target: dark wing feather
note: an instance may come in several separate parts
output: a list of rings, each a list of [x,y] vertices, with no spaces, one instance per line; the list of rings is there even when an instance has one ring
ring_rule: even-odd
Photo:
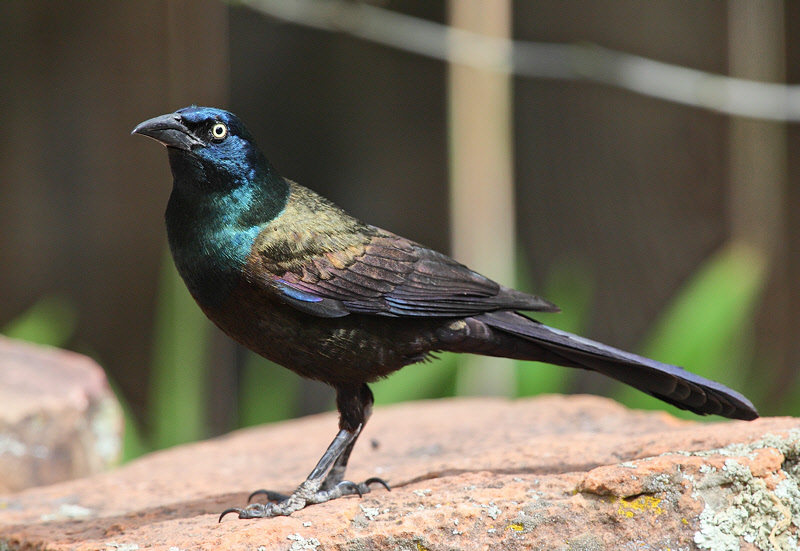
[[[272,269],[274,287],[281,293],[281,300],[308,313],[325,317],[336,317],[352,313],[392,316],[416,316],[462,317],[496,310],[513,309],[544,311],[557,311],[556,307],[543,299],[504,287],[462,265],[451,258],[395,235],[372,227],[375,233],[367,237],[362,245],[315,254],[304,259],[302,263],[276,275]]]

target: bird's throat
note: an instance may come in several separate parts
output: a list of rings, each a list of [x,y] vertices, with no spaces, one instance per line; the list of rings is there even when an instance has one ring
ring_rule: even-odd
[[[243,269],[257,236],[269,222],[280,216],[286,205],[289,195],[289,185],[280,177],[270,174],[262,181],[249,182],[231,189],[210,191],[206,189],[200,190],[194,177],[191,182],[181,181],[176,177],[165,216],[170,248],[177,268],[194,298],[203,306],[213,307],[225,301],[242,276]]]

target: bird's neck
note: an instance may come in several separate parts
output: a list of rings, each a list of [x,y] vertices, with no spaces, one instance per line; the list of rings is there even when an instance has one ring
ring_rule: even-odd
[[[195,299],[202,305],[212,307],[225,300],[239,280],[255,240],[261,230],[284,210],[290,193],[289,184],[269,167],[254,176],[235,183],[229,178],[226,182],[230,187],[199,179],[219,176],[203,172],[203,167],[198,162],[186,167],[182,165],[193,161],[180,158],[174,161],[171,154],[174,182],[165,217],[170,248],[177,268]]]

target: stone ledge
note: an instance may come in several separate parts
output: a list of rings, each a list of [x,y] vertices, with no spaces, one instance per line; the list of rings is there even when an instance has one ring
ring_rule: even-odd
[[[120,451],[123,426],[122,412],[103,371],[93,360],[76,353],[0,337],[0,455],[0,493],[82,477],[106,470],[118,461]]]
[[[630,411],[610,400],[586,396],[546,396],[514,401],[479,398],[410,403],[376,409],[352,457],[349,475],[355,481],[378,475],[393,484],[392,493],[379,489],[361,499],[350,497],[307,508],[287,518],[244,521],[229,517],[217,524],[218,513],[229,506],[243,506],[249,492],[260,487],[289,492],[306,476],[336,431],[336,415],[326,414],[237,432],[221,438],[152,454],[109,473],[0,497],[0,547],[61,549],[303,549],[330,550],[407,549],[412,551],[454,549],[737,549],[765,549],[795,536],[797,528],[789,522],[800,513],[797,493],[800,421],[789,418],[770,418],[749,422],[698,423],[678,420],[664,413]]]

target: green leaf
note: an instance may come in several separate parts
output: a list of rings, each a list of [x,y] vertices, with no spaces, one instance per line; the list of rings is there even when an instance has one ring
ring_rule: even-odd
[[[585,263],[574,257],[564,257],[552,265],[543,293],[533,292],[549,300],[563,309],[561,313],[533,313],[532,317],[545,324],[571,333],[580,333],[584,330],[589,318],[594,287],[590,269]],[[546,393],[563,393],[568,391],[572,381],[576,374],[576,370],[537,362],[517,361],[517,396],[528,396]],[[531,281],[523,272],[518,281]],[[523,261],[518,265],[525,266]]]
[[[370,385],[377,404],[386,404],[412,400],[428,399],[454,395],[456,374],[459,361],[459,355],[451,353],[444,353],[431,361],[407,366],[392,374],[389,378]]]
[[[73,304],[65,298],[60,296],[47,296],[42,298],[20,316],[10,322],[3,328],[2,333],[9,337],[34,343],[59,347],[63,347],[73,335],[77,318],[76,310]]]
[[[301,379],[291,371],[254,353],[248,353],[240,381],[240,387],[239,422],[240,426],[249,426],[292,418],[297,410],[298,394]]]
[[[677,295],[655,326],[643,349],[643,355],[660,361],[682,366],[695,373],[741,390],[745,381],[745,369],[752,346],[751,325],[758,299],[764,288],[767,263],[765,255],[743,244],[730,243],[708,259]],[[617,394],[618,399],[631,407],[659,409],[664,407],[663,403],[629,387],[623,387]],[[678,415],[694,417],[685,412]]]
[[[207,436],[205,413],[207,401],[206,376],[205,363],[207,358],[210,323],[192,298],[174,267],[172,260],[167,253],[163,260],[157,311],[154,362],[150,384],[152,440],[156,449],[197,440]]]

